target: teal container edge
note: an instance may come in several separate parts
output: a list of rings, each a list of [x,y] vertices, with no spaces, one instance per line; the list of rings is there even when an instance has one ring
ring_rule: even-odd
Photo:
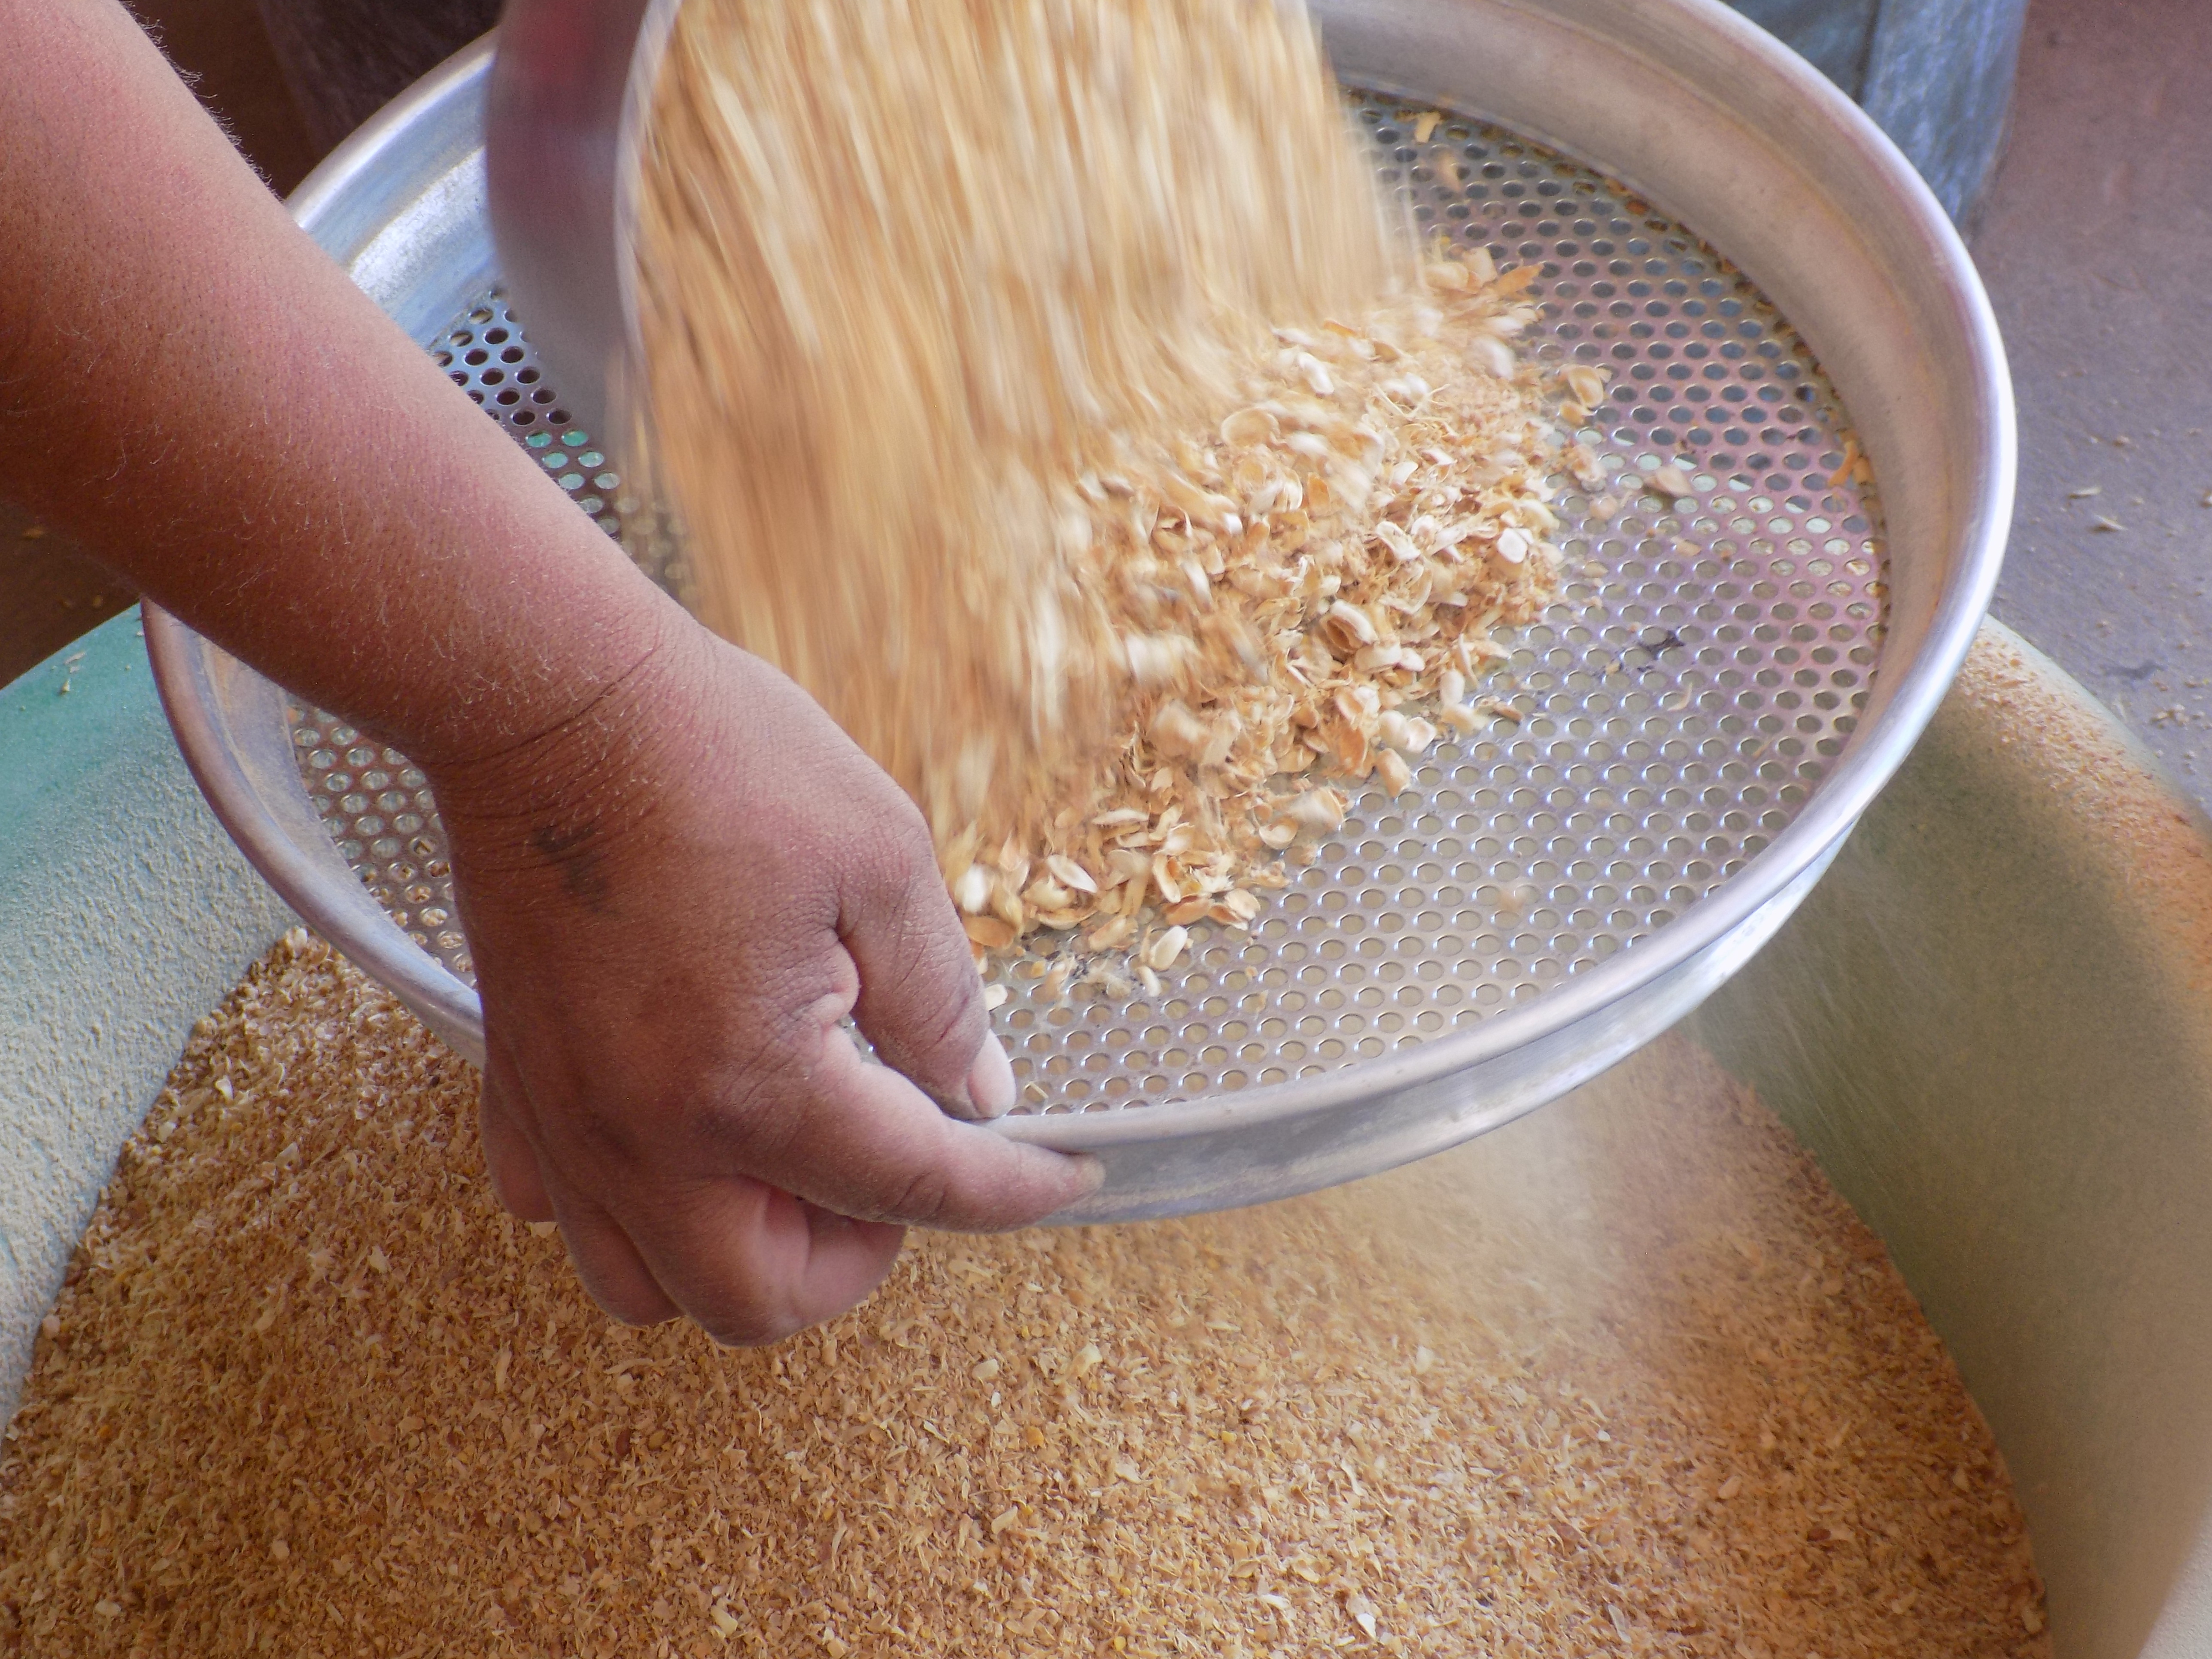
[[[2002,1446],[2027,1518],[2061,1659],[2200,1659],[2212,1652],[2212,826],[2132,735],[2044,655],[1990,622],[1942,709],[1819,885],[1760,955],[1683,1026],[1781,1115],[1890,1251]]]
[[[9,1145],[0,1162],[0,1420],[12,1413],[42,1316],[58,1293],[69,1257],[112,1174],[118,1146],[140,1122],[198,1018],[217,1005],[246,967],[294,921],[290,912],[246,863],[204,804],[177,750],[159,704],[134,607],[0,689],[0,1115]]]

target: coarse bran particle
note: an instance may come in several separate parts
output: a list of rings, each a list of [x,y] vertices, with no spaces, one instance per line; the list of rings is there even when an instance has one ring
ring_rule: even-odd
[[[1126,954],[1159,926],[1249,927],[1304,830],[1300,800],[1331,775],[1406,787],[1442,724],[1466,734],[1503,711],[1465,692],[1505,651],[1495,633],[1531,621],[1559,592],[1550,474],[1596,465],[1546,410],[1569,392],[1601,397],[1606,370],[1579,364],[1559,382],[1516,360],[1533,266],[1499,273],[1484,252],[1418,250],[1389,227],[1370,167],[1302,13],[1269,0],[1039,0],[1035,5],[914,7],[884,0],[690,0],[676,22],[647,124],[636,213],[641,454],[682,511],[703,618],[793,675],[922,805],[977,955],[1019,945]]]
[[[474,1075],[330,951],[296,936],[201,1026],[120,1167],[74,1261],[0,1462],[0,1641],[25,1654],[618,1656],[1397,1653],[1578,1656],[1616,1648],[1714,1658],[1866,1651],[1931,1659],[2043,1659],[2040,1589],[2003,1469],[1949,1362],[1875,1240],[1757,1103],[1672,1039],[1609,1080],[1472,1146],[1370,1182],[1253,1212],[1117,1229],[921,1241],[862,1310],[769,1351],[720,1352],[688,1327],[611,1327],[578,1291],[556,1241],[506,1220],[489,1200],[473,1135]]]

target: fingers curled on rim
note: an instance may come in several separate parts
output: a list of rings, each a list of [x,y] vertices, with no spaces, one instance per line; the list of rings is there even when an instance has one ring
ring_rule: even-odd
[[[602,1310],[623,1323],[648,1326],[676,1316],[679,1310],[659,1286],[623,1230],[594,1201],[556,1188],[548,1179],[544,1164],[521,1127],[523,1086],[504,1042],[488,1032],[486,1064],[479,1100],[479,1120],[488,1171],[495,1194],[509,1212],[527,1222],[557,1221],[579,1279]]]
[[[1095,1162],[1019,1143],[986,1127],[951,1119],[908,1080],[889,1068],[864,1060],[848,1036],[831,1028],[805,1075],[808,1095],[769,1154],[753,1165],[750,1172],[837,1213],[881,1222],[966,1231],[1000,1231],[1031,1224],[1094,1190],[1100,1173]]]
[[[890,1269],[901,1248],[904,1231],[896,1225],[853,1220],[748,1176],[692,1182],[654,1206],[653,1216],[633,1223],[641,1257],[675,1304],[718,1341],[728,1346],[754,1346],[780,1340],[805,1328],[840,1315],[866,1298]]]
[[[625,1230],[597,1202],[562,1192],[555,1199],[562,1234],[578,1277],[596,1304],[609,1316],[628,1325],[655,1325],[678,1316],[684,1310],[662,1286]]]
[[[525,1221],[554,1220],[555,1212],[544,1184],[538,1155],[518,1124],[514,1108],[519,1087],[501,1044],[488,1043],[489,1054],[478,1097],[480,1133],[489,1180],[495,1197],[510,1213]]]

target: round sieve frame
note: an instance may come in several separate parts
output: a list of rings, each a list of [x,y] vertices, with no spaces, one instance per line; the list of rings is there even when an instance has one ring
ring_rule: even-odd
[[[1856,722],[1811,795],[1769,844],[1673,919],[1608,958],[1466,1027],[1318,1074],[1186,1101],[1012,1117],[998,1132],[1103,1157],[1107,1183],[1066,1220],[1113,1219],[1257,1201],[1370,1172],[1494,1127],[1604,1068],[1688,1012],[1781,925],[1919,732],[1956,669],[1992,586],[2009,508],[2014,453],[2009,389],[1993,320],[1954,233],[1893,148],[1816,74],[1733,14],[1700,0],[1541,4],[1401,4],[1319,9],[1334,63],[1347,81],[1487,118],[1601,169],[1663,215],[1692,225],[1779,306],[1837,389],[1881,482],[1889,566],[1882,659]],[[481,1054],[474,994],[386,918],[340,856],[301,787],[283,694],[158,614],[147,630],[164,696],[189,761],[224,822],[287,899],[465,1053]],[[333,156],[295,199],[301,222],[426,343],[500,273],[484,234],[480,134],[489,48],[480,46],[433,76]],[[532,328],[542,310],[520,269],[509,272]],[[506,27],[527,26],[532,5],[516,5]]]

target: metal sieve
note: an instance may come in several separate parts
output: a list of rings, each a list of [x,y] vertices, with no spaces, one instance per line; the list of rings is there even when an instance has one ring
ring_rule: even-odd
[[[994,1018],[1024,1082],[1024,1105],[1000,1132],[1103,1158],[1106,1185],[1064,1221],[1117,1219],[1255,1202],[1385,1169],[1509,1121],[1616,1061],[1685,1014],[1753,954],[1794,908],[1919,733],[1960,661],[1993,583],[2010,508],[2014,447],[2008,380],[1986,301],[1948,222],[1888,142],[1814,70],[1711,0],[1401,0],[1316,9],[1387,181],[1433,230],[1540,270],[1529,348],[1545,363],[1604,362],[1615,373],[1591,433],[1620,471],[1597,498],[1560,479],[1566,590],[1504,666],[1525,719],[1430,751],[1407,796],[1358,793],[1343,828],[1245,934],[1204,925],[1158,999],[1060,987],[1040,959],[995,972],[1009,992]],[[482,44],[427,79],[328,161],[295,199],[300,220],[605,526],[669,582],[681,562],[595,436],[610,343],[623,340],[617,267],[560,258],[562,246],[612,252],[622,130],[640,6],[616,51],[584,62],[571,14],[606,22],[605,6],[516,0],[498,73]],[[481,1055],[481,1026],[433,803],[407,760],[295,701],[170,618],[149,611],[148,639],[172,722],[204,790],[248,854],[298,910],[467,1054]],[[484,133],[488,82],[501,240],[520,292],[511,307],[487,212]],[[1663,465],[1685,474],[1690,494],[1662,497],[1642,483]],[[1880,496],[1850,465],[1854,441],[1881,481]]]

